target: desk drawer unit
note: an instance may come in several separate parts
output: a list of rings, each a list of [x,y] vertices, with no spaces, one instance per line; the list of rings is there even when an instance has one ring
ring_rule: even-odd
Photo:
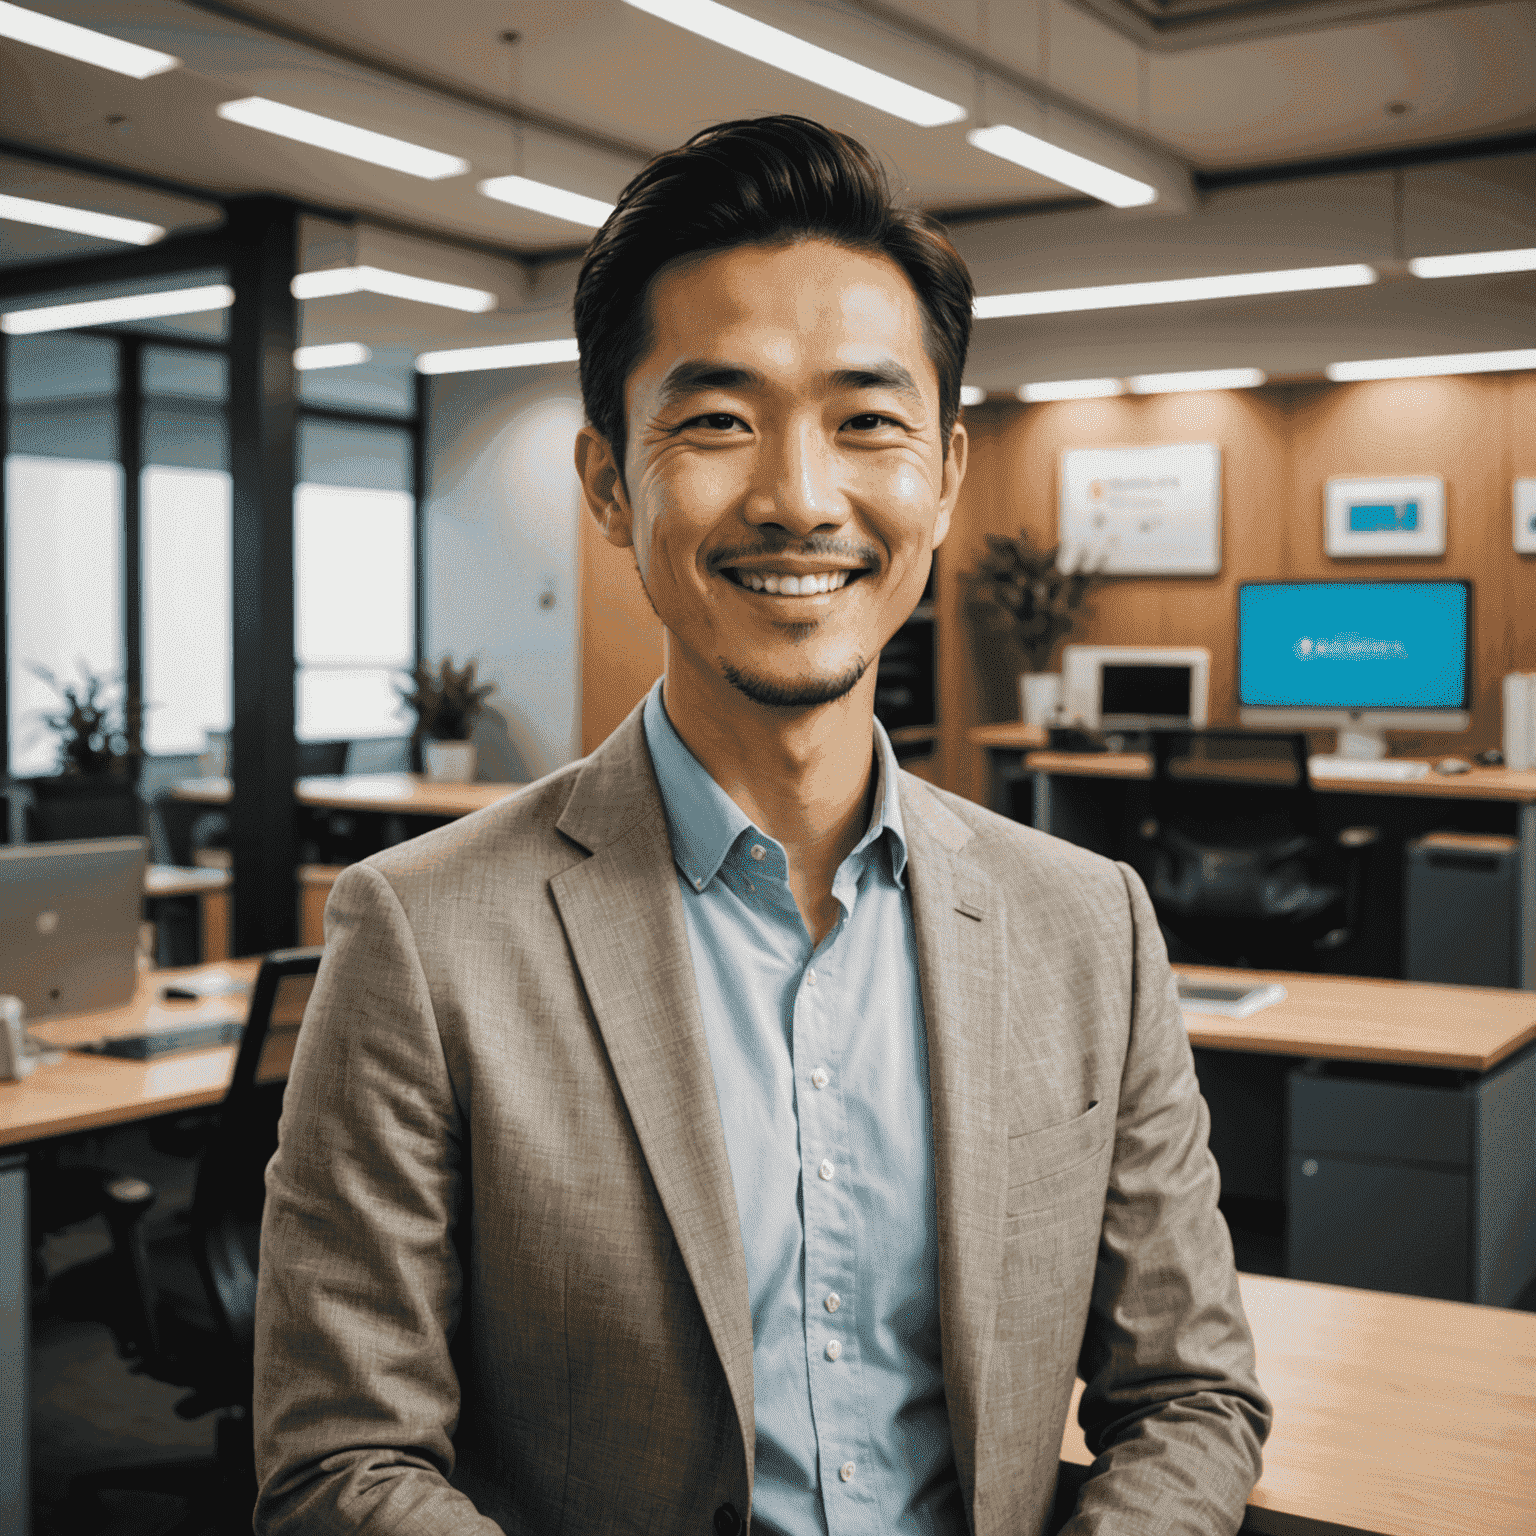
[[[1407,979],[1449,984],[1512,987],[1521,986],[1519,842],[1513,837],[1435,832],[1405,845],[1404,972]]]
[[[1528,1047],[1494,1070],[1469,1081],[1411,1082],[1294,1071],[1289,1082],[1286,1273],[1293,1278],[1410,1294],[1507,1306],[1536,1274],[1536,1047]]]

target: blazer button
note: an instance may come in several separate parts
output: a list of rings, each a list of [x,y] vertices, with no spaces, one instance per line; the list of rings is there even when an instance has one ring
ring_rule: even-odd
[[[738,1536],[742,1528],[741,1518],[732,1504],[726,1502],[714,1511],[713,1526],[717,1536]]]

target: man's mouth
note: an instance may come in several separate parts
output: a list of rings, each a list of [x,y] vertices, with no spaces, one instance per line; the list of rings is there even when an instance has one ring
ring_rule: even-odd
[[[723,573],[736,584],[752,591],[778,596],[801,597],[825,594],[839,590],[863,572],[844,568],[799,573],[766,569],[743,569],[726,567]]]

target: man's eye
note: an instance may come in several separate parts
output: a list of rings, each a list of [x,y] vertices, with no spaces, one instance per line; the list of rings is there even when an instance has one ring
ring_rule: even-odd
[[[875,430],[882,426],[889,425],[900,425],[893,418],[877,413],[864,413],[850,419],[847,425],[857,430],[864,431]]]
[[[739,418],[729,413],[706,413],[690,420],[684,425],[691,426],[703,426],[712,430],[727,431],[739,424]]]

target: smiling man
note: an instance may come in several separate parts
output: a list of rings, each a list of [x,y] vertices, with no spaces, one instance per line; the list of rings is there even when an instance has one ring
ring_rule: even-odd
[[[629,549],[666,634],[665,677],[599,751],[497,806],[347,870],[327,908],[327,950],[296,1054],[269,1184],[257,1323],[258,1532],[762,1532],[769,1536],[1034,1536],[1065,1516],[1072,1532],[1235,1532],[1268,1432],[1186,1036],[1151,907],[1131,871],[1006,821],[904,774],[872,712],[877,655],[915,607],[959,496],[968,445],[957,405],[970,328],[970,278],[938,226],[893,204],[880,169],[853,140],[785,116],[708,129],[637,176],[587,254],[575,303],[588,420],[575,451],[587,506],[610,542]],[[1061,1437],[1076,1375],[1094,1467],[1078,1493],[1056,1489]]]

